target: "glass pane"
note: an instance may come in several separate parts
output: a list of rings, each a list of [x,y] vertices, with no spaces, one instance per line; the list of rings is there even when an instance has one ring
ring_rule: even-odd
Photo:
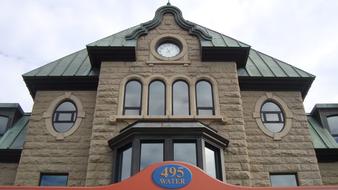
[[[72,128],[74,124],[74,122],[68,122],[66,123],[55,123],[53,124],[55,131],[62,133],[66,132]]]
[[[120,180],[126,179],[126,178],[130,177],[131,173],[131,169],[132,153],[132,148],[130,147],[122,152],[120,156],[121,156],[120,160],[121,160]]]
[[[127,115],[139,115],[140,114],[140,110],[138,109],[126,109],[124,114]]]
[[[125,91],[125,107],[140,107],[141,103],[141,83],[137,81],[131,81],[127,83]]]
[[[42,174],[41,177],[40,182],[40,186],[67,186],[68,176],[69,175],[62,175],[46,174]]]
[[[0,116],[0,135],[3,135],[5,132],[7,127],[8,121],[8,117]]]
[[[196,144],[194,143],[174,143],[174,160],[177,161],[182,161],[187,162],[191,164],[196,165],[197,164],[196,153]]]
[[[327,120],[328,124],[331,134],[333,134],[338,135],[338,116],[330,116],[332,117],[327,117]]]
[[[151,83],[149,87],[149,115],[165,115],[165,86],[163,82],[159,81],[155,81]]]
[[[271,186],[275,187],[282,186],[297,186],[296,174],[273,174],[271,176],[270,174]]]
[[[205,147],[205,159],[206,167],[205,169],[206,173],[215,178],[216,178],[216,161],[215,154],[216,152],[214,150],[210,149],[207,147]]]
[[[271,122],[275,121],[279,121],[279,114],[277,113],[267,113],[265,114],[266,118],[266,121],[270,121]]]
[[[72,115],[72,113],[59,113],[58,116],[58,120],[61,121],[72,121],[73,120]]]
[[[140,170],[144,169],[144,168],[153,163],[158,162],[162,162],[163,160],[163,143],[142,143],[141,146],[141,157]]]
[[[274,133],[278,133],[279,132],[283,129],[284,125],[283,123],[264,123],[264,126],[269,130]]]
[[[64,102],[57,107],[56,111],[76,111],[76,107],[75,106],[72,102],[68,101],[66,101]]]
[[[261,111],[281,111],[281,110],[278,105],[272,102],[265,102],[261,109]]]
[[[189,90],[188,85],[186,82],[182,81],[178,81],[174,83],[173,88],[173,115],[189,115]]]
[[[203,81],[201,81],[197,83],[196,88],[197,106],[198,107],[213,107],[212,89],[212,88],[209,82]]]
[[[213,115],[213,110],[199,109],[198,111],[198,115],[204,115],[208,116],[209,115]]]

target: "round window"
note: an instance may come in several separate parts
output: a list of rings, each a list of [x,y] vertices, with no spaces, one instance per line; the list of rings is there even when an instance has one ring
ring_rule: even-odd
[[[77,109],[75,105],[72,101],[67,100],[59,104],[55,110],[53,116],[53,126],[56,132],[63,133],[64,133],[70,130],[73,126],[76,120],[77,116]]]
[[[160,41],[156,47],[156,51],[159,55],[164,57],[167,58],[172,58],[180,54],[181,52],[181,44],[176,40],[172,38],[165,38],[161,40]]]
[[[267,101],[262,105],[261,110],[261,118],[262,122],[267,129],[272,132],[275,133],[281,132],[284,127],[285,123],[284,119],[284,115],[280,107],[275,103],[270,101]]]

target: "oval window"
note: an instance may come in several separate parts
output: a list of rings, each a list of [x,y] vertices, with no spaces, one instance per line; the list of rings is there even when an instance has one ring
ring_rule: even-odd
[[[56,132],[63,133],[64,133],[71,129],[73,126],[76,120],[77,116],[77,109],[75,105],[72,101],[67,100],[59,104],[55,110],[53,116],[53,126]]]
[[[262,122],[267,129],[272,132],[275,133],[281,132],[284,127],[285,123],[284,119],[284,115],[280,107],[275,103],[270,101],[267,101],[262,105],[261,110],[261,118]]]

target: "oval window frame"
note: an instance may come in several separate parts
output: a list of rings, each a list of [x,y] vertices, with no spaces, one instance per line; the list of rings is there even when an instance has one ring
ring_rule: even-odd
[[[75,96],[70,92],[67,92],[63,95],[58,97],[52,101],[47,110],[43,115],[43,117],[45,120],[46,127],[48,132],[53,136],[57,138],[55,139],[61,140],[68,136],[72,135],[79,127],[83,118],[85,117],[85,113],[83,109],[83,106],[80,100],[80,99]],[[57,108],[60,105],[64,102],[67,102],[65,101],[69,101],[73,103],[77,110],[77,114],[75,122],[71,128],[68,131],[64,132],[60,132],[56,131],[53,124],[53,120],[54,112]]]
[[[163,34],[156,37],[151,41],[150,46],[150,51],[153,56],[159,60],[166,61],[175,61],[180,59],[187,54],[188,47],[186,42],[181,36],[174,34]],[[170,42],[176,44],[180,49],[180,53],[175,56],[171,57],[165,57],[159,54],[157,51],[158,46],[165,42]]]
[[[257,124],[264,134],[268,136],[273,138],[275,140],[280,140],[289,133],[290,130],[292,126],[292,121],[293,115],[292,113],[285,102],[280,98],[276,96],[271,93],[266,93],[266,94],[260,97],[257,101],[255,106],[255,110],[253,114],[253,118],[255,118]],[[273,132],[268,129],[264,124],[262,121],[261,116],[261,110],[262,106],[267,102],[272,102],[279,106],[283,114],[284,118],[284,125],[283,129],[279,132]]]

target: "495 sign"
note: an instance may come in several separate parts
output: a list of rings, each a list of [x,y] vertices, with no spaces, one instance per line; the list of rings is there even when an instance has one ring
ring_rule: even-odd
[[[190,170],[184,166],[175,164],[167,164],[160,167],[156,168],[152,174],[152,178],[154,183],[160,187],[165,188],[172,189],[176,189],[181,188],[189,184],[192,178],[192,174]]]

